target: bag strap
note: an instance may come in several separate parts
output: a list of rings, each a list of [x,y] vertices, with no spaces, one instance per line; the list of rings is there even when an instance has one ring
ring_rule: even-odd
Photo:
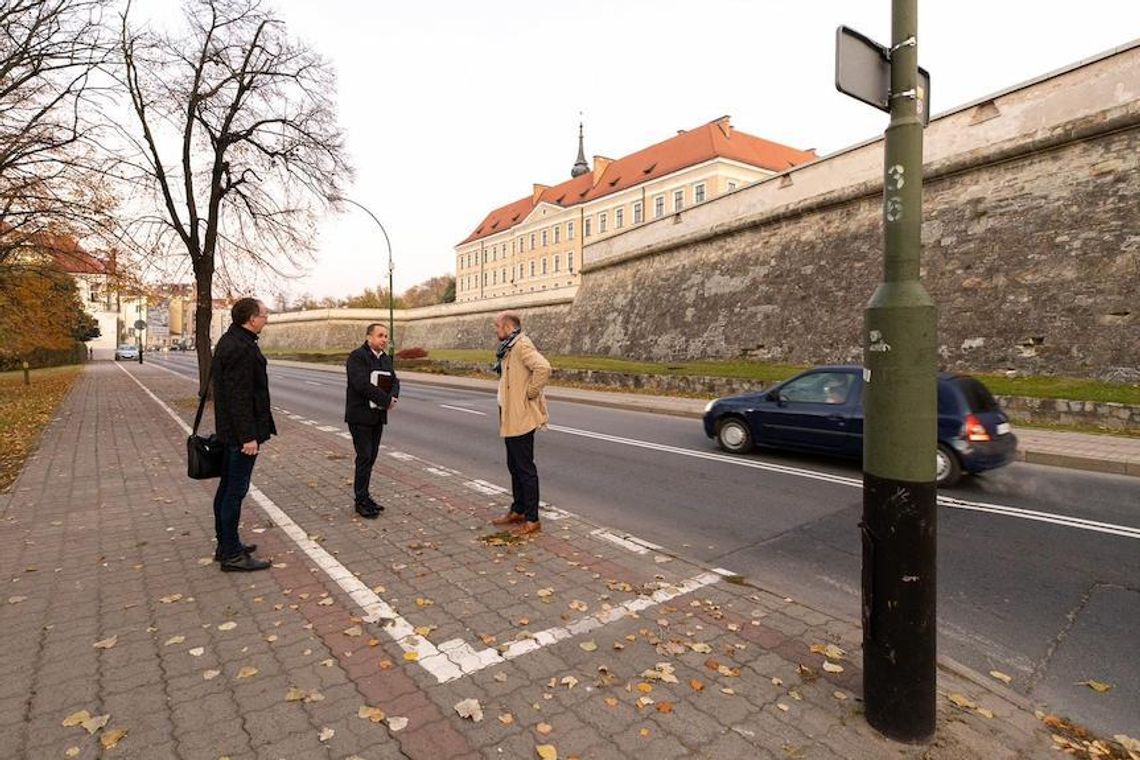
[[[208,370],[206,382],[199,395],[200,399],[193,426],[192,435],[196,435],[203,415],[205,401],[209,391],[212,376],[213,362],[212,357]]]

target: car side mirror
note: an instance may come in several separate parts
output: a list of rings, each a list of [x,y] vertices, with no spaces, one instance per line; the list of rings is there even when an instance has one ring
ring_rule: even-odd
[[[788,405],[790,399],[786,395],[781,393],[782,394],[778,394],[777,402],[780,407],[784,407]]]

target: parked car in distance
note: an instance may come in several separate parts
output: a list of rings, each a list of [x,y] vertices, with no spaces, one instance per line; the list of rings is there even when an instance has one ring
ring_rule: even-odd
[[[122,344],[116,348],[114,355],[115,361],[124,360],[137,360],[139,355],[138,349],[136,346],[128,344]]]
[[[831,455],[862,461],[864,380],[862,367],[845,365],[816,367],[765,390],[716,399],[707,404],[703,420],[705,435],[716,440],[721,449],[733,453],[745,453],[757,446]],[[1014,460],[1017,442],[1005,413],[981,380],[965,375],[940,373],[937,380],[938,420],[936,479],[940,488],[955,484],[963,473],[978,473],[1007,465]]]

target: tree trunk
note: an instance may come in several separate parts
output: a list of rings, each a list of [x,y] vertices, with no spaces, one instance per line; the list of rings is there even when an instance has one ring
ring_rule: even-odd
[[[211,330],[213,303],[212,292],[213,273],[212,268],[200,267],[195,266],[195,276],[197,295],[197,299],[195,315],[195,338],[199,377],[199,393],[205,392],[209,393],[210,389],[206,387],[207,377],[212,360],[212,349]]]

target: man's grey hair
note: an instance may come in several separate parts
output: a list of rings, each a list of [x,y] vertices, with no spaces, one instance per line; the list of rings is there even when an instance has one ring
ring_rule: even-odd
[[[521,327],[521,318],[518,312],[509,310],[501,312],[498,316],[497,320],[511,323],[516,329]]]

